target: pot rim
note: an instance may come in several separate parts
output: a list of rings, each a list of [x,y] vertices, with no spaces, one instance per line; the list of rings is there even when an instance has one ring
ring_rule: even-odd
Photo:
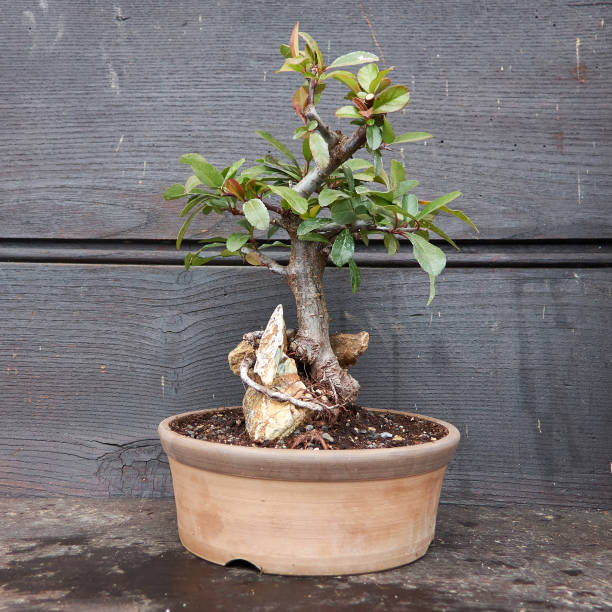
[[[349,449],[317,452],[303,449],[281,449],[231,445],[195,439],[179,434],[170,428],[170,423],[185,416],[238,408],[238,406],[191,411],[167,417],[158,425],[158,433],[163,447],[169,458],[199,469],[234,476],[273,480],[296,481],[342,481],[391,479],[428,473],[446,466],[452,460],[461,435],[456,427],[442,420],[412,412],[366,408],[361,409],[413,416],[440,424],[448,429],[448,434],[441,439],[419,445],[371,449]]]

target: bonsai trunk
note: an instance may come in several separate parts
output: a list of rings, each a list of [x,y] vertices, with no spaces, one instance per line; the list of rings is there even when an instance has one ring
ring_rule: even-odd
[[[323,287],[323,275],[328,257],[328,252],[325,244],[300,240],[292,236],[291,252],[287,278],[296,302],[298,323],[298,331],[291,345],[297,359],[309,366],[311,378],[324,387],[331,387],[332,393],[338,396],[339,402],[351,404],[355,402],[359,391],[359,384],[345,369],[341,368],[331,347],[329,335],[329,319]]]

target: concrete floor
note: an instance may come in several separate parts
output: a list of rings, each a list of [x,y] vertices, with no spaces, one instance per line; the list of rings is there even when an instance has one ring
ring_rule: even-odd
[[[610,513],[532,507],[504,508],[440,506],[436,539],[425,557],[410,565],[380,573],[346,577],[305,578],[262,575],[249,568],[217,566],[197,558],[182,549],[177,536],[173,500],[120,500],[5,498],[0,500],[0,611],[136,611],[229,610],[233,611],[352,610],[539,610],[543,609],[604,610],[612,609],[612,520]]]

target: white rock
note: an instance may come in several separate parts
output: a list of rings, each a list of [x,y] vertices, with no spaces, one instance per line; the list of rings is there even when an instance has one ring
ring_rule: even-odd
[[[282,304],[279,304],[274,311],[264,331],[257,350],[257,357],[254,369],[255,373],[261,378],[262,384],[268,386],[273,383],[279,363],[283,358],[286,348],[286,342],[285,323],[283,317],[283,309]]]
[[[286,355],[286,336],[282,305],[278,305],[265,330],[256,353],[256,360],[254,371],[261,380],[261,384],[274,391],[278,391],[295,398],[307,400],[313,398],[299,377],[295,361]],[[246,392],[243,401],[243,410],[245,418],[245,425],[250,437],[255,441],[273,440],[287,436],[310,416],[310,410],[297,407],[290,403],[274,400],[250,387]]]

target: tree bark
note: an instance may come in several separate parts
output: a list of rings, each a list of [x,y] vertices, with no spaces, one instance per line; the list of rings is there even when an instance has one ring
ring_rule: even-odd
[[[329,319],[323,287],[323,276],[328,256],[325,244],[299,240],[296,236],[292,236],[291,252],[287,278],[296,302],[298,322],[298,331],[290,346],[298,360],[310,367],[310,374],[313,381],[331,389],[332,393],[345,403],[351,404],[355,402],[360,388],[359,383],[345,370],[340,366],[331,346],[329,335]]]

